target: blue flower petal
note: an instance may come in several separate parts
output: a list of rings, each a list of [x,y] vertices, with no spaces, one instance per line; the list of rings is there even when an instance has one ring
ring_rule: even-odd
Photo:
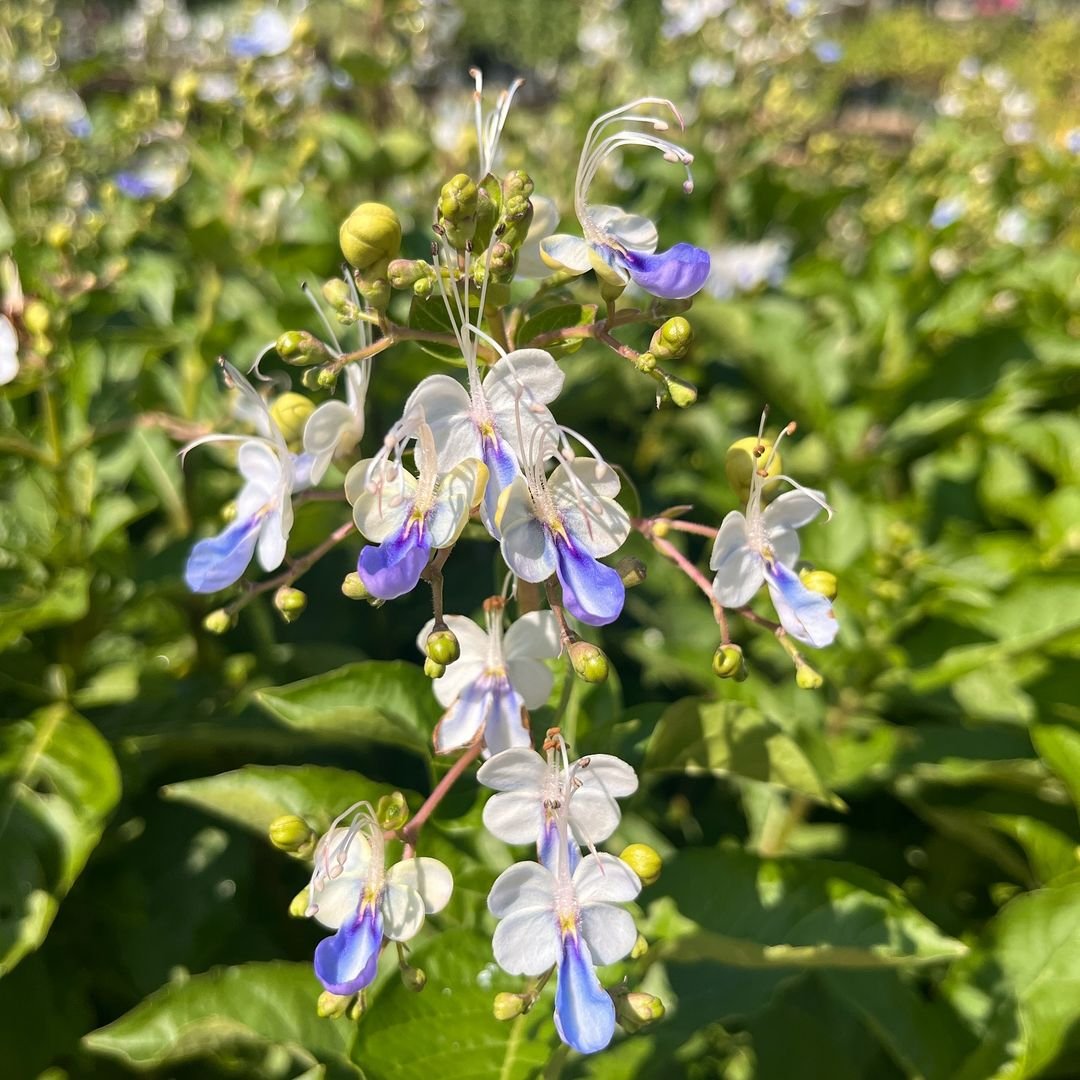
[[[375,976],[383,934],[381,910],[377,904],[364,906],[355,922],[345,924],[332,936],[321,941],[316,948],[314,962],[315,974],[326,989],[335,994],[350,995],[370,984]]]
[[[784,630],[802,643],[820,648],[830,645],[837,635],[838,623],[828,598],[805,587],[796,573],[777,560],[766,559],[764,571],[771,598]]]
[[[420,529],[407,523],[405,533],[387,538],[382,544],[365,546],[361,551],[358,562],[358,574],[371,595],[379,599],[388,600],[401,596],[414,588],[429,559],[430,546]]]
[[[559,964],[554,1016],[556,1028],[562,1041],[582,1054],[594,1053],[605,1048],[613,1037],[615,1026],[615,1009],[611,998],[601,985],[594,969],[591,955],[587,945],[575,935],[571,934],[564,938],[563,954]]]
[[[553,873],[557,874],[559,869],[558,861],[559,835],[556,821],[545,813],[537,841],[537,860]],[[568,872],[572,876],[581,860],[581,849],[571,836],[568,843]]]
[[[633,281],[639,286],[654,296],[670,299],[683,299],[691,297],[702,288],[710,272],[711,260],[709,253],[688,243],[682,242],[663,252],[652,254],[628,251],[620,255],[620,260]]]
[[[503,490],[511,484],[519,472],[515,457],[505,442],[495,436],[483,438],[483,461],[488,470],[488,476],[483,503],[483,514],[484,524],[495,540],[501,539],[501,534],[495,522],[498,500]]]
[[[613,622],[621,613],[625,598],[625,587],[617,571],[601,563],[585,551],[576,549],[568,542],[558,538],[556,542],[556,572],[562,587],[565,606],[576,618],[590,625],[601,626]]]
[[[232,523],[218,535],[202,540],[195,544],[187,560],[184,577],[189,588],[196,593],[213,593],[234,584],[243,574],[253,557],[262,521],[262,515],[255,515],[250,518]]]

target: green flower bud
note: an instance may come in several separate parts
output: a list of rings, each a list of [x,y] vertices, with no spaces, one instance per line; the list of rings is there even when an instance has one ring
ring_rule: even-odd
[[[308,332],[292,330],[282,333],[275,343],[275,348],[283,361],[293,366],[306,366],[326,360],[329,355],[324,344]]]
[[[355,1022],[359,1021],[366,1009],[367,1004],[365,995],[362,991],[355,998],[347,1013],[349,1019]]]
[[[314,391],[320,389],[319,377],[320,379],[321,369],[313,367],[309,367],[301,374],[301,383],[306,389]]]
[[[822,570],[813,570],[805,569],[800,571],[799,576],[802,583],[808,590],[815,592],[831,600],[836,598],[838,590],[838,584],[836,576],[830,572]]]
[[[331,278],[323,283],[322,292],[324,298],[331,308],[340,314],[347,311],[352,304],[352,295],[347,282],[340,278]]]
[[[275,608],[286,623],[292,623],[298,619],[307,606],[307,598],[305,593],[293,587],[282,586],[275,593],[273,602]]]
[[[26,303],[22,314],[23,324],[29,333],[36,336],[46,333],[50,326],[51,316],[49,309],[44,303],[36,299],[32,299]]]
[[[295,392],[286,392],[274,399],[269,408],[270,415],[287,443],[298,443],[302,437],[304,426],[315,408],[314,403],[307,398]]]
[[[496,1020],[503,1021],[513,1019],[525,1012],[525,1002],[521,994],[502,992],[496,995],[493,1004],[493,1013]]]
[[[337,371],[331,367],[327,366],[318,369],[316,376],[316,383],[319,388],[333,392],[336,386],[338,375]]]
[[[311,850],[318,838],[306,821],[295,815],[283,815],[273,820],[269,826],[268,833],[271,843],[280,850],[292,854],[302,854]]]
[[[501,239],[516,251],[525,240],[532,222],[534,214],[534,207],[527,197],[520,195],[515,195],[508,198],[504,205],[502,219],[505,227]]]
[[[641,560],[631,556],[626,556],[618,561],[615,568],[619,574],[625,588],[632,588],[644,582],[647,576],[647,566]]]
[[[440,678],[445,674],[446,666],[428,657],[425,659],[424,668],[425,675],[434,680]]]
[[[815,690],[821,688],[824,682],[823,677],[811,667],[804,662],[797,665],[795,676],[797,686],[801,689],[806,689]]]
[[[418,281],[429,280],[433,277],[433,271],[430,264],[422,260],[396,259],[388,265],[387,276],[390,283],[394,288],[403,289],[415,285]]]
[[[643,373],[652,374],[656,369],[656,358],[651,352],[644,352],[638,356],[634,362],[637,369]]]
[[[343,595],[350,599],[359,600],[365,600],[370,598],[370,593],[357,572],[350,572],[344,579],[341,586],[341,591]]]
[[[640,958],[648,952],[649,946],[647,941],[643,935],[638,933],[635,943],[630,953],[630,959],[635,960]]]
[[[665,387],[673,403],[680,408],[685,408],[694,404],[698,396],[697,388],[690,383],[666,372],[660,372]]]
[[[416,297],[420,299],[426,299],[430,297],[434,290],[434,279],[424,278],[415,282],[413,286],[413,292]]]
[[[310,900],[309,889],[306,885],[302,890],[295,895],[289,905],[288,912],[289,916],[295,918],[306,918]]]
[[[568,651],[572,666],[577,676],[586,682],[596,684],[603,683],[608,678],[609,670],[609,664],[605,653],[597,646],[587,641],[577,640],[570,645]]]
[[[410,990],[417,993],[423,990],[427,981],[426,973],[422,969],[403,964],[401,967],[401,976],[403,984]]]
[[[479,193],[476,183],[464,173],[456,175],[442,187],[438,203],[439,224],[445,231],[447,239],[452,246],[462,250],[475,233],[477,222],[476,218],[479,202]]]
[[[425,643],[426,655],[434,662],[445,667],[456,661],[460,655],[460,647],[458,641],[452,630],[445,627],[433,630],[428,636]]]
[[[491,250],[490,271],[492,278],[500,278],[506,281],[513,275],[517,260],[515,250],[507,243],[500,240],[495,243]],[[478,286],[482,283],[484,271],[484,262],[478,257],[475,262],[473,277]]]
[[[221,608],[207,614],[203,621],[203,627],[207,632],[217,635],[223,635],[235,625],[236,618],[225,609]]]
[[[358,285],[358,290],[361,296],[368,306],[377,311],[384,312],[388,306],[391,293],[390,284],[383,275],[377,278],[372,277],[361,280]]]
[[[376,807],[376,817],[381,827],[387,831],[394,831],[403,827],[409,817],[409,810],[404,795],[400,792],[395,792],[391,794],[382,796],[379,800]]]
[[[385,276],[387,263],[398,255],[402,238],[402,228],[399,218],[391,208],[382,204],[372,202],[358,205],[341,226],[339,232],[339,240],[342,252],[349,263],[367,277],[378,278]]]
[[[644,885],[648,886],[656,882],[660,875],[662,868],[662,860],[659,854],[649,845],[636,843],[630,845],[622,851],[619,857],[625,863],[638,875]]]
[[[642,992],[631,992],[618,997],[617,1017],[621,1026],[630,1031],[634,1031],[663,1017],[665,1009],[661,1000],[653,995]]]
[[[650,342],[649,351],[660,360],[680,359],[687,353],[693,341],[693,331],[689,322],[680,315],[667,320],[655,331]]]
[[[731,678],[738,682],[744,681],[749,676],[742,649],[737,645],[733,644],[719,645],[713,655],[712,666],[715,676],[724,679]]]
[[[344,1016],[349,1009],[355,995],[340,995],[324,990],[319,996],[316,1009],[318,1017],[336,1019]]]
[[[762,467],[772,454],[773,444],[771,440],[752,436],[736,440],[728,449],[725,459],[725,474],[734,491],[741,501],[745,502],[749,495],[752,478],[756,470]],[[782,472],[781,456],[777,453],[773,455],[768,467],[767,476],[771,479]]]
[[[503,181],[503,187],[504,205],[508,203],[510,199],[516,196],[527,198],[533,193],[535,186],[531,178],[524,170],[516,169],[507,173]]]

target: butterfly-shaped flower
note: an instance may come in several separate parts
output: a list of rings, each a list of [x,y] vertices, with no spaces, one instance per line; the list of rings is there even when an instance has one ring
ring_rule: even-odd
[[[682,127],[682,119],[672,101],[647,96],[604,114],[591,124],[581,153],[575,183],[575,212],[582,229],[583,239],[567,234],[555,234],[541,241],[540,248],[543,259],[551,268],[581,275],[591,269],[614,286],[625,285],[631,281],[656,297],[675,299],[691,297],[705,284],[711,266],[709,253],[683,241],[664,252],[656,253],[658,235],[655,225],[642,215],[628,214],[614,206],[589,204],[587,195],[601,166],[609,157],[627,147],[640,146],[660,151],[666,159],[683,165],[687,172],[683,188],[688,193],[694,189],[689,167],[694,157],[681,146],[662,136],[669,124],[659,117],[635,113],[635,109],[657,107],[670,110]]]
[[[332,400],[319,405],[306,421],[302,436],[304,450],[311,458],[310,474],[312,483],[318,483],[326,473],[334,458],[349,454],[362,439],[365,428],[365,405],[370,375],[370,359],[347,365],[344,370],[346,401]]]

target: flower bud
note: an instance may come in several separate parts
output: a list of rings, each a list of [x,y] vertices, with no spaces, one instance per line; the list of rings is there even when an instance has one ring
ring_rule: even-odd
[[[350,572],[344,579],[341,586],[341,591],[343,595],[350,599],[359,600],[365,600],[370,598],[370,593],[357,572]]]
[[[647,941],[643,935],[638,933],[635,943],[630,953],[630,959],[635,960],[640,958],[648,952],[649,946]]]
[[[316,375],[316,383],[318,388],[332,392],[336,387],[338,376],[338,372],[330,366],[318,368]]]
[[[43,334],[49,329],[51,318],[50,310],[41,300],[33,299],[25,304],[22,316],[24,326],[29,333],[35,336]]]
[[[525,1009],[525,1003],[522,995],[508,992],[502,992],[496,995],[493,1004],[493,1013],[496,1020],[503,1021],[513,1019],[522,1014]]]
[[[479,193],[476,183],[464,173],[459,173],[442,186],[438,203],[439,224],[445,232],[447,239],[454,248],[463,249],[468,241],[472,239],[476,229],[476,218],[479,201]]]
[[[432,267],[424,260],[395,259],[388,266],[387,276],[390,283],[394,288],[403,289],[414,285],[421,281],[430,281],[433,275]]]
[[[822,570],[813,570],[805,569],[799,572],[800,581],[807,589],[817,593],[831,600],[836,597],[838,590],[838,584],[836,576],[830,572]]]
[[[773,454],[773,444],[771,440],[763,438],[759,440],[755,435],[737,440],[729,447],[725,459],[725,475],[739,499],[744,502],[748,498],[753,474],[768,461],[767,477],[772,478],[783,472],[780,453]]]
[[[275,593],[273,602],[275,608],[286,623],[292,623],[298,619],[307,606],[307,598],[305,593],[293,587],[282,586]]]
[[[619,857],[625,863],[638,875],[644,885],[648,886],[656,882],[659,878],[662,867],[662,860],[659,854],[649,845],[636,843],[630,845],[622,851]]]
[[[522,195],[512,195],[504,203],[502,220],[505,227],[501,239],[515,251],[519,248],[526,238],[534,216],[534,206],[528,198]]]
[[[508,172],[503,181],[503,190],[504,204],[508,203],[510,199],[516,196],[521,196],[527,198],[533,193],[535,186],[530,176],[524,170],[516,169]]]
[[[289,916],[293,918],[306,918],[310,901],[309,887],[305,886],[302,890],[295,895],[289,905],[288,912]]]
[[[399,218],[391,208],[382,204],[371,202],[358,205],[341,226],[339,232],[339,240],[342,252],[349,263],[368,278],[384,278],[388,262],[397,256],[402,241],[402,228]]]
[[[693,331],[689,322],[683,316],[677,316],[667,320],[662,326],[655,331],[650,342],[649,352],[661,360],[681,359],[687,353],[693,341]]]
[[[493,279],[497,277],[502,280],[509,280],[515,268],[517,259],[515,251],[511,245],[501,240],[495,243],[491,250],[490,267],[490,272]],[[484,269],[484,265],[477,258],[475,266],[474,279],[478,284],[482,284]]]
[[[423,278],[413,283],[413,292],[416,297],[420,299],[426,299],[431,296],[434,290],[434,279],[428,278]]]
[[[425,650],[427,655],[432,661],[445,667],[456,661],[460,655],[460,647],[457,638],[452,631],[445,627],[433,630],[428,636],[425,643]]]
[[[376,817],[381,827],[387,831],[394,831],[401,828],[407,821],[409,817],[409,810],[404,795],[400,792],[395,792],[391,794],[382,796],[379,800],[376,807]]]
[[[656,368],[656,358],[651,352],[645,352],[640,354],[634,362],[637,369],[643,373],[650,374],[654,372]]]
[[[797,686],[801,689],[806,689],[815,690],[821,688],[824,681],[822,676],[815,670],[804,662],[797,665],[795,676]]]
[[[402,981],[406,988],[417,993],[423,990],[427,981],[426,973],[422,969],[413,967],[406,964],[402,964],[401,969],[401,975]]]
[[[366,1009],[367,1004],[364,992],[362,992],[355,996],[355,999],[347,1012],[347,1016],[354,1022],[359,1021]]]
[[[318,1017],[335,1019],[343,1017],[349,1009],[355,995],[339,995],[325,989],[319,996],[316,1009]]]
[[[433,660],[430,657],[426,657],[424,665],[424,672],[426,676],[434,680],[440,678],[445,674],[446,666]]]
[[[605,653],[598,646],[583,640],[577,640],[570,645],[568,651],[572,666],[577,676],[586,682],[596,684],[605,682],[609,673],[609,664]]]
[[[207,632],[217,635],[223,635],[235,625],[236,618],[225,609],[221,608],[207,614],[203,621],[203,627]]]
[[[647,566],[641,560],[631,556],[626,556],[618,561],[615,568],[619,574],[625,588],[632,588],[644,582],[647,576]]]
[[[361,296],[368,306],[377,311],[384,312],[389,304],[391,291],[389,282],[383,277],[370,277],[362,280],[358,283],[358,290]]]
[[[320,389],[319,378],[322,369],[313,367],[309,367],[301,374],[301,383],[306,389],[314,391]]]
[[[283,815],[273,820],[269,826],[268,833],[271,843],[280,850],[292,854],[299,854],[312,847],[317,838],[314,832],[305,820],[296,815]]]
[[[698,396],[697,388],[690,383],[666,372],[660,372],[665,387],[673,403],[680,408],[685,408],[694,404]]]
[[[275,343],[275,348],[283,361],[294,366],[305,366],[325,360],[329,356],[325,345],[311,334],[306,331],[293,330],[282,333]]]
[[[663,1017],[665,1009],[661,1000],[653,995],[642,992],[631,992],[619,996],[617,1004],[617,1018],[621,1026],[630,1031],[634,1031]]]
[[[322,295],[331,308],[340,314],[347,311],[352,304],[352,295],[347,282],[340,278],[332,278],[325,281],[322,287]]]
[[[297,443],[302,437],[304,426],[315,408],[314,404],[307,398],[295,392],[286,392],[275,398],[269,406],[270,415],[287,443]]]
[[[712,667],[715,675],[719,678],[724,679],[731,678],[738,682],[744,681],[749,674],[741,647],[735,644],[725,644],[717,647],[712,659]]]

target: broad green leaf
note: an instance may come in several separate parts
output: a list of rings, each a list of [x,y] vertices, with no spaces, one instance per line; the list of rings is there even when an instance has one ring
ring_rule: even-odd
[[[521,327],[516,336],[516,343],[519,348],[532,347],[531,343],[537,338],[543,335],[575,327],[587,326],[596,320],[597,305],[560,304],[546,309],[526,321]],[[562,339],[542,345],[545,350],[556,355],[560,353],[567,355],[580,349],[584,342],[584,337]]]
[[[414,297],[409,310],[408,325],[412,330],[453,336],[454,329],[443,301],[440,297],[437,284],[428,298]],[[461,367],[465,366],[465,361],[457,345],[417,340],[418,347],[435,358]],[[470,319],[475,319],[478,315],[478,296],[470,295]],[[455,321],[458,316],[455,310]],[[453,305],[453,297],[449,299]]]
[[[909,902],[900,889],[859,866],[798,858],[766,859],[732,848],[682,850],[662,874],[662,888],[675,902],[684,921],[674,927],[675,940],[661,950],[664,958],[679,961],[709,960],[741,967],[785,967],[872,968],[921,964],[955,958],[965,953],[965,946],[941,932]]]
[[[335,768],[314,766],[260,766],[251,765],[223,774],[175,783],[162,788],[163,797],[196,806],[225,819],[237,823],[265,836],[271,822],[281,815],[294,814],[306,820],[316,832],[322,834],[337,815],[356,802],[366,799],[374,805],[382,795],[394,792],[394,787],[373,782],[358,774]]]
[[[58,703],[0,730],[0,781],[3,785],[0,806],[0,975],[10,970],[20,959],[42,943],[64,897],[86,864],[121,793],[118,767],[106,741],[87,720]]]
[[[270,962],[217,969],[161,988],[119,1019],[85,1036],[84,1044],[91,1052],[116,1058],[131,1068],[146,1070],[245,1045],[284,1047],[305,1070],[320,1063],[330,1066],[327,1076],[343,1077],[363,1075],[346,1059],[354,1026],[346,1019],[330,1020],[317,1017],[315,1006],[321,989],[309,964]]]
[[[6,648],[21,638],[23,634],[45,627],[73,623],[83,618],[88,611],[90,575],[84,569],[71,567],[62,571],[40,589],[25,582],[0,605],[0,649]]]
[[[1080,811],[1080,729],[1064,724],[1036,724],[1031,731],[1032,740],[1040,756],[1066,786],[1079,813]]]
[[[409,958],[428,975],[426,987],[419,995],[407,989],[399,979],[388,980],[360,1025],[353,1057],[370,1080],[461,1080],[484,1077],[517,1080],[534,1077],[548,1060],[555,1044],[549,1001],[542,999],[530,1013],[507,1023],[495,1020],[491,1012],[494,995],[502,990],[520,991],[523,981],[505,976],[494,966],[489,937],[457,929],[442,933]]]
[[[827,789],[814,767],[793,738],[755,710],[734,702],[707,702],[700,699],[688,698],[674,704],[664,712],[654,731],[646,752],[645,772],[680,772],[692,775],[727,775],[765,783],[800,793],[817,802],[843,809],[844,803]]]

